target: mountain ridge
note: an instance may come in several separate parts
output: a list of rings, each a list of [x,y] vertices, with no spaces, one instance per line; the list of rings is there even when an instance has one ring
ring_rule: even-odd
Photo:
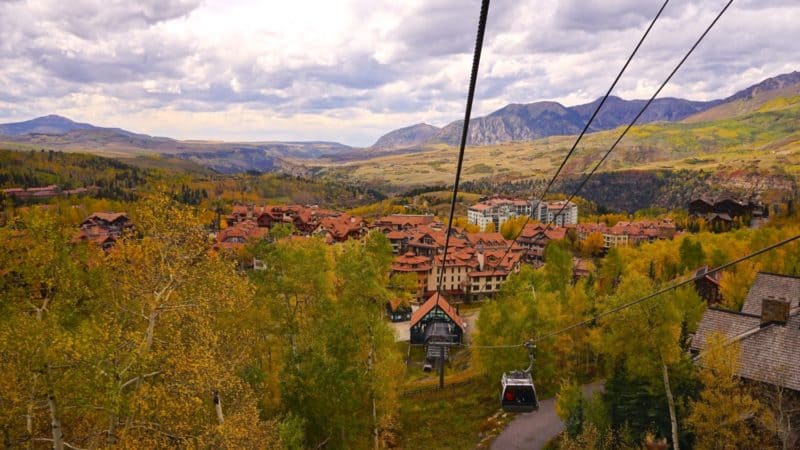
[[[552,136],[579,134],[602,97],[591,102],[567,107],[555,101],[541,101],[529,103],[511,103],[485,116],[471,119],[467,143],[471,145],[489,145],[515,141],[527,141]],[[655,99],[641,117],[637,123],[644,124],[661,121],[678,122],[724,104],[750,99],[766,92],[775,92],[793,86],[800,86],[800,72],[795,71],[770,77],[724,98],[707,101],[698,101],[669,97]],[[626,100],[616,96],[610,96],[587,131],[592,132],[612,129],[630,122],[647,100]],[[463,120],[456,120],[443,127],[438,134],[426,142],[403,142],[396,140],[393,149],[424,144],[442,143],[455,146],[459,144],[462,131]],[[395,130],[379,138],[378,143],[385,137],[400,130]]]
[[[383,136],[371,147],[361,148],[325,141],[295,141],[229,142],[182,140],[138,134],[118,128],[107,128],[73,121],[62,116],[50,115],[23,122],[0,124],[0,142],[8,148],[23,150],[45,149],[86,152],[124,158],[147,154],[159,154],[206,162],[219,170],[247,170],[248,165],[265,171],[284,164],[306,165],[313,160],[321,164],[346,164],[381,157],[418,153],[446,145],[457,145],[461,134],[461,121],[455,121],[442,128],[422,123],[392,131]],[[485,116],[473,119],[469,135],[471,145],[491,145],[579,134],[600,99],[589,103],[567,107],[557,102],[511,103]],[[800,95],[800,72],[796,71],[765,79],[724,99],[701,102],[674,98],[656,99],[641,117],[641,124],[660,121],[670,123],[716,120],[754,111],[783,95],[790,97]],[[645,100],[627,100],[611,95],[588,132],[608,130],[629,122],[638,112]]]

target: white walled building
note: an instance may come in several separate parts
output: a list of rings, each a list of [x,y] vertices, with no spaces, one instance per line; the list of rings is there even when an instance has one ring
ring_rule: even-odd
[[[531,215],[533,211],[532,203],[526,200],[497,197],[493,197],[469,207],[467,215],[469,224],[477,224],[482,232],[490,222],[495,225],[495,230],[499,231],[502,224],[511,218],[519,216]]]
[[[570,201],[560,200],[561,201],[543,202],[538,204],[536,208],[536,213],[535,217],[542,223],[546,224],[551,223],[557,226],[561,226],[578,223],[578,208],[576,204]]]

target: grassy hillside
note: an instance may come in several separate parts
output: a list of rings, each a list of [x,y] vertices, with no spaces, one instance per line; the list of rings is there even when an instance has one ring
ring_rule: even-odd
[[[717,106],[693,115],[683,120],[688,123],[704,122],[728,118],[758,111],[771,108],[771,105],[766,105],[769,103],[786,105],[788,100],[790,104],[792,101],[797,102],[796,98],[800,93],[800,84],[794,84],[779,89],[756,92],[752,97],[738,99]],[[772,103],[774,99],[777,103]]]
[[[774,98],[761,104],[753,111],[740,116],[706,122],[650,124],[633,128],[600,170],[609,171],[630,169],[759,170],[800,175],[800,96]],[[467,148],[463,175],[465,180],[475,180],[487,177],[502,180],[547,176],[553,172],[574,140],[573,136],[560,136],[533,141]],[[323,164],[322,171],[343,179],[357,179],[373,185],[390,185],[402,187],[450,183],[455,170],[456,148],[439,145],[419,153],[387,156],[341,165]],[[589,169],[619,135],[621,128],[587,135],[566,168],[566,174],[577,174]]]

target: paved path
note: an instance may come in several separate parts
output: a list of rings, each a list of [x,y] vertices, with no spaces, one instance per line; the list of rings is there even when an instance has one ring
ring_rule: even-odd
[[[555,398],[540,401],[540,410],[530,413],[517,414],[515,418],[493,442],[491,449],[496,450],[534,450],[541,449],[564,429],[564,425],[555,412]],[[584,396],[588,396],[595,392],[602,390],[602,383],[598,382],[583,386]]]

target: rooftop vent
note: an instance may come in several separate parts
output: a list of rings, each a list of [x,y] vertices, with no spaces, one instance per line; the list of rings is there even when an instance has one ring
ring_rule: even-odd
[[[770,296],[762,299],[761,327],[773,324],[785,325],[788,319],[790,308],[790,303],[784,298],[777,298]]]

